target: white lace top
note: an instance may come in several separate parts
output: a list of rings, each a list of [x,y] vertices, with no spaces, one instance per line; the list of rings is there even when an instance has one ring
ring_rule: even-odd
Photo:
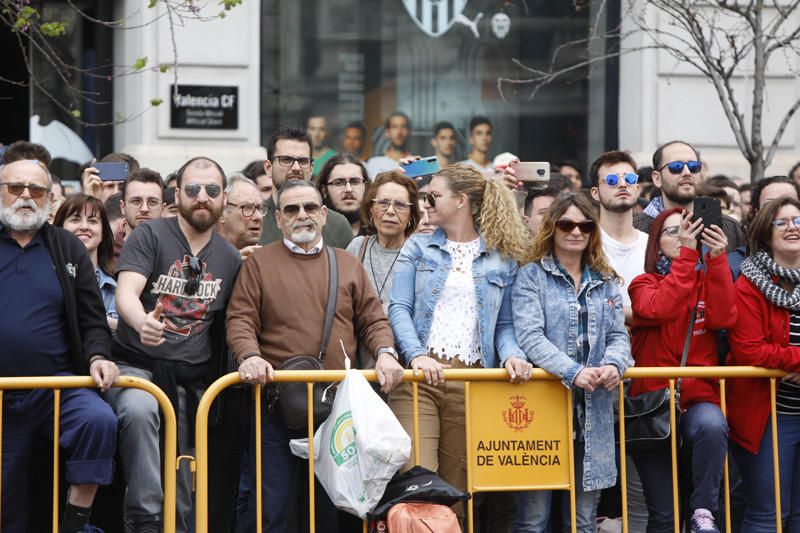
[[[476,293],[472,273],[472,262],[479,254],[480,238],[469,242],[460,242],[446,241],[445,248],[451,256],[451,268],[435,308],[426,348],[429,354],[435,354],[442,358],[449,359],[456,357],[466,364],[473,364],[481,359]]]

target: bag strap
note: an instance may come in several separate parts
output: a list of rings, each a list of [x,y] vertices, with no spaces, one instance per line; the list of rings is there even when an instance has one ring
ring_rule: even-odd
[[[327,346],[331,335],[333,320],[336,311],[338,288],[339,283],[338,266],[334,249],[326,245],[325,247],[328,258],[328,268],[329,272],[328,281],[328,294],[325,313],[323,336],[322,342],[319,353],[319,359],[324,361]]]
[[[688,328],[683,347],[682,357],[680,367],[684,367],[688,358],[688,354],[692,337],[693,331],[697,308],[696,305],[692,310],[689,323]],[[676,385],[676,395],[679,395],[680,390],[681,378],[678,378]]]
[[[366,255],[367,247],[369,242],[370,236],[365,236],[363,241],[362,242],[359,253],[359,259],[361,263],[363,263]]]

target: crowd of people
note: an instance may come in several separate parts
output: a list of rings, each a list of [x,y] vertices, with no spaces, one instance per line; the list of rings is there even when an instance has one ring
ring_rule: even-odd
[[[219,376],[236,370],[244,385],[228,389],[218,400],[210,422],[210,530],[248,532],[256,528],[255,446],[262,449],[263,531],[296,531],[307,523],[305,468],[290,450],[289,441],[306,435],[283,417],[272,381],[274,373],[300,353],[320,358],[323,369],[343,369],[346,353],[358,368],[375,368],[380,393],[409,434],[413,431],[412,386],[401,378],[405,367],[425,377],[419,388],[419,462],[459,489],[466,489],[464,385],[445,380],[446,368],[505,368],[512,383],[526,382],[537,366],[558,377],[573,393],[577,531],[595,532],[602,492],[619,485],[615,396],[628,367],[752,365],[787,371],[777,390],[777,428],[783,524],[800,532],[800,190],[796,170],[746,186],[727,176],[707,176],[699,151],[687,141],[672,141],[655,149],[650,167],[641,167],[625,150],[598,154],[585,177],[576,161],[557,165],[547,182],[532,187],[518,179],[510,153],[501,164],[491,159],[492,124],[486,116],[469,122],[469,159],[453,161],[456,131],[451,123],[436,124],[430,140],[442,170],[421,180],[407,177],[403,167],[417,158],[407,151],[410,117],[397,111],[386,120],[387,146],[380,155],[362,161],[365,130],[358,122],[344,128],[344,153],[330,148],[325,117],[310,117],[306,126],[280,126],[269,139],[266,158],[227,174],[216,161],[199,155],[165,176],[124,153],[107,154],[100,162],[125,162],[129,171],[124,180],[105,181],[92,160],[81,171],[82,190],[65,198],[45,147],[20,140],[7,148],[0,171],[0,267],[4,376],[91,375],[99,390],[74,389],[62,392],[60,428],[68,488],[60,525],[64,533],[91,531],[92,510],[122,519],[127,532],[161,531],[163,514],[161,421],[157,401],[142,390],[111,387],[120,374],[152,381],[166,393],[177,413],[179,454],[193,455],[195,412],[204,389]],[[720,531],[722,470],[729,451],[737,467],[743,514],[733,528],[747,533],[775,531],[769,380],[730,380],[727,417],[721,412],[719,383],[709,378],[680,381],[681,509],[687,532],[714,533]],[[52,391],[6,391],[3,402],[2,517],[4,532],[28,532],[36,517],[35,441],[49,433],[53,418]],[[557,492],[483,494],[476,504],[484,531],[544,532],[569,527],[569,507]],[[633,485],[647,510],[639,531],[673,530],[671,453],[631,454]],[[317,531],[361,531],[360,520],[337,510],[318,483],[315,491]],[[192,473],[186,464],[178,472],[177,531],[193,531]],[[724,213],[716,225],[692,216],[695,198],[719,198]],[[265,384],[261,442],[256,442],[249,384]],[[96,494],[117,475],[118,508],[97,509]],[[634,379],[626,393],[632,398],[668,386],[665,379]],[[455,512],[464,521],[466,508],[457,504]]]

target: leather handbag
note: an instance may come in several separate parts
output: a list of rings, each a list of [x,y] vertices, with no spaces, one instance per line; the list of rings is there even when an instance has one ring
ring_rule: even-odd
[[[624,415],[626,452],[633,455],[645,455],[661,453],[667,453],[670,448],[671,425],[670,420],[670,390],[668,386],[660,389],[632,397],[626,396],[624,401],[625,411]],[[691,314],[682,354],[681,367],[685,366],[688,355],[696,312],[696,307]],[[675,405],[676,426],[680,426],[680,389],[681,379],[677,380],[674,399]],[[677,436],[677,445],[681,445],[680,432]]]
[[[310,371],[323,369],[326,350],[330,338],[334,316],[336,310],[338,287],[338,266],[334,250],[330,246],[326,246],[329,273],[328,290],[322,341],[319,353],[316,357],[305,355],[292,356],[280,366],[277,370],[291,370]],[[273,389],[275,396],[272,401],[277,404],[277,409],[286,427],[292,430],[299,430],[307,427],[308,419],[308,401],[307,384],[303,382],[281,382],[275,384]],[[335,393],[335,389],[332,383],[316,382],[313,387],[314,427],[318,427],[330,414]]]

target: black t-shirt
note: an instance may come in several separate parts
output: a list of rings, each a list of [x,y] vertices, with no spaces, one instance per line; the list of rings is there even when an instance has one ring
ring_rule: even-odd
[[[164,308],[161,319],[165,326],[164,334],[165,342],[157,347],[143,345],[137,332],[120,318],[114,344],[115,356],[124,361],[124,352],[131,351],[143,356],[195,364],[203,363],[212,356],[209,334],[211,322],[216,312],[226,309],[241,262],[240,255],[236,249],[216,233],[198,255],[195,262],[189,245],[175,217],[150,221],[139,225],[125,243],[118,265],[118,271],[131,271],[146,276],[147,283],[140,296],[144,311],[150,313],[160,302]],[[188,294],[187,285],[193,278],[200,282],[194,295]],[[199,267],[199,274],[195,275],[192,269],[192,263]]]

